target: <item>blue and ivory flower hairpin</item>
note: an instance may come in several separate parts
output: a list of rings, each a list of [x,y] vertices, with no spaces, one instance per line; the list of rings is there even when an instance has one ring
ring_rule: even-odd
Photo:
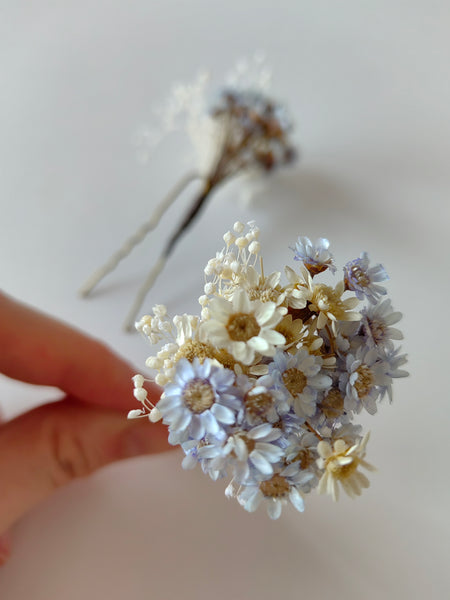
[[[87,296],[106,275],[113,270],[150,231],[156,227],[164,213],[190,182],[196,179],[201,180],[202,186],[190,209],[169,239],[151,271],[143,283],[125,321],[126,330],[132,329],[139,310],[148,292],[169,258],[182,234],[190,227],[212,194],[219,186],[233,178],[244,174],[269,173],[282,166],[292,163],[297,155],[290,139],[292,124],[284,107],[270,98],[265,91],[270,76],[262,61],[257,56],[253,64],[239,63],[228,85],[224,87],[210,108],[207,102],[205,90],[207,81],[206,75],[201,75],[193,85],[179,85],[175,87],[170,101],[161,117],[163,133],[174,129],[177,117],[184,115],[185,128],[197,151],[200,171],[187,175],[155,210],[148,221],[143,224],[104,265],[91,276],[80,290],[81,296]]]
[[[352,421],[360,412],[376,413],[381,400],[386,397],[392,402],[392,380],[408,375],[402,368],[407,359],[396,344],[403,336],[396,326],[402,314],[394,311],[381,283],[388,278],[382,265],[371,266],[366,252],[343,267],[343,276],[334,286],[316,280],[325,270],[335,274],[336,267],[326,238],[313,243],[306,237],[300,237],[292,251],[300,268],[285,267],[286,283],[282,285],[280,271],[265,275],[260,254],[259,230],[252,221],[247,228],[240,222],[224,235],[225,247],[206,264],[204,294],[198,299],[202,308],[200,317],[185,314],[169,319],[165,306],[154,306],[153,315],[143,316],[135,326],[153,344],[165,342],[157,354],[147,359],[146,366],[156,370],[155,382],[164,388],[156,407],[149,402],[142,374],[134,377],[135,397],[143,407],[129,412],[129,418],[148,416],[153,423],[161,419],[168,427],[170,444],[181,445],[185,455],[182,465],[188,469],[200,464],[203,471],[214,480],[227,477],[230,482],[225,492],[252,513],[263,502],[271,519],[279,518],[283,505],[290,502],[299,512],[304,510],[304,495],[316,488],[319,493],[328,493],[337,501],[340,487],[351,497],[360,495],[370,482],[362,471],[374,469],[365,459],[368,436]]]

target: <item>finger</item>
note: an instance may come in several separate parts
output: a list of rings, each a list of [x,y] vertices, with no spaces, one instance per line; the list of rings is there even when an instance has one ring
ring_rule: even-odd
[[[134,456],[159,452],[169,449],[166,428],[159,424],[150,424],[147,419],[129,422],[119,412],[105,408],[85,406],[71,399],[61,402],[57,402],[40,407],[15,419],[0,428],[0,534],[4,533],[18,518],[56,489],[76,478],[85,476],[111,462]]]
[[[14,300],[0,292],[0,348],[8,350],[0,353],[0,372],[13,378],[35,384],[54,386],[83,401],[103,406],[108,406],[128,410],[132,402],[130,378],[136,373],[133,369],[103,344],[67,325]],[[149,385],[149,398],[154,404],[159,399],[160,390],[156,385]]]

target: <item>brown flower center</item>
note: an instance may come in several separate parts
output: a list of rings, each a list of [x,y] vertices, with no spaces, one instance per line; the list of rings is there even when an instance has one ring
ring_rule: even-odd
[[[300,462],[300,468],[303,470],[307,469],[310,466],[316,461],[316,458],[312,452],[308,449],[301,449],[298,453],[293,460],[289,461],[292,463],[298,461]]]
[[[354,385],[357,392],[359,398],[363,398],[368,395],[373,386],[374,381],[374,377],[372,371],[367,365],[363,364],[357,368],[358,377]]]
[[[325,397],[320,404],[321,409],[326,418],[330,418],[331,419],[336,418],[342,414],[344,406],[344,399],[339,390],[335,388],[332,388]]]
[[[261,482],[259,487],[264,496],[274,498],[280,498],[284,496],[289,492],[290,486],[286,478],[278,474],[274,474],[272,478],[266,481]]]
[[[215,393],[212,387],[208,381],[200,378],[196,378],[189,382],[185,387],[183,393],[183,398],[185,403],[192,412],[197,413],[201,413],[210,408],[215,403]]]
[[[376,320],[369,320],[367,326],[365,327],[367,335],[371,335],[375,343],[378,344],[383,342],[386,335],[386,325],[382,321]]]
[[[254,394],[248,393],[245,395],[244,402],[246,410],[249,416],[253,418],[261,418],[265,417],[273,405],[273,398],[269,392],[261,392],[263,393]]]
[[[307,379],[305,375],[299,370],[295,368],[290,368],[285,371],[282,376],[283,382],[286,387],[291,394],[295,396],[302,393],[307,383]]]
[[[226,328],[230,337],[233,341],[241,341],[246,342],[250,339],[258,335],[260,331],[260,327],[258,324],[256,319],[253,314],[237,313],[231,315],[226,326]]]

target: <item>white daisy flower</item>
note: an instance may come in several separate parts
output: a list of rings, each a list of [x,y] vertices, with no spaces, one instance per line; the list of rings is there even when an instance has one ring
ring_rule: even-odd
[[[264,356],[274,356],[277,346],[285,345],[285,337],[275,330],[276,325],[280,322],[286,312],[285,308],[276,306],[273,302],[250,301],[245,291],[237,289],[231,300],[218,297],[212,299],[209,308],[210,318],[200,325],[200,337],[204,341],[226,350],[238,361],[245,365],[250,365],[254,362],[257,355]]]

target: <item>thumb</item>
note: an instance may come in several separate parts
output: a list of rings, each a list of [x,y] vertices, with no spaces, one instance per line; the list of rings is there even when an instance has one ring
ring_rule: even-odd
[[[167,433],[161,424],[149,424],[148,420],[128,421],[123,413],[110,409],[88,406],[70,398],[63,401],[45,405],[27,413],[0,427],[0,486],[2,490],[0,497],[0,534],[4,533],[13,523],[32,507],[61,486],[78,477],[82,477],[111,462],[134,456],[168,450]]]

